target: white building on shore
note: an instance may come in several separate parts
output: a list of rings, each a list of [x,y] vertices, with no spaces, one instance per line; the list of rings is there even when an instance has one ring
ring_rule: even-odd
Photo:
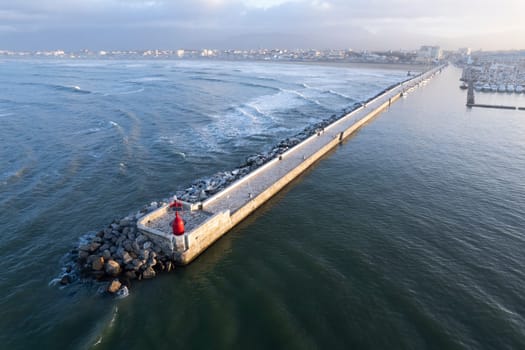
[[[423,63],[429,63],[439,61],[442,57],[443,56],[442,49],[438,46],[421,46],[421,47],[417,53],[416,62]]]

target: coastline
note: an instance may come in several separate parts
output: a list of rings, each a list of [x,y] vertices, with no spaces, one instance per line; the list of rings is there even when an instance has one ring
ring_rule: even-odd
[[[149,57],[126,57],[122,58],[116,57],[83,57],[69,58],[71,57],[23,56],[19,57],[15,56],[0,56],[0,60],[5,59],[6,61],[13,60],[29,61],[34,60],[51,61],[56,60],[61,61],[70,60],[82,62],[83,61],[131,61],[176,62],[190,61],[201,62],[229,62],[233,63],[244,62],[251,62],[273,64],[288,64],[321,66],[332,67],[376,69],[385,69],[414,71],[420,73],[432,69],[436,65],[426,65],[410,63],[363,62],[353,62],[333,60],[334,61],[324,60],[315,61],[295,60],[275,60],[253,59],[210,58],[189,57],[187,58],[163,57],[159,58]]]
[[[434,66],[423,65],[406,63],[386,63],[364,62],[357,62],[319,61],[312,62],[300,61],[290,61],[290,63],[309,65],[314,65],[335,67],[352,68],[362,68],[369,69],[373,68],[380,69],[405,70],[410,71],[414,71],[419,73],[427,71],[433,68]]]

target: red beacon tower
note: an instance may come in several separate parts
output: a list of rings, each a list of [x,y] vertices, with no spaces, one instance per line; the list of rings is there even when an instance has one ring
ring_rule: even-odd
[[[179,216],[178,211],[177,211],[174,219],[172,225],[173,234],[177,236],[183,235],[185,231],[184,223],[183,219]]]
[[[171,208],[175,211],[175,218],[172,223],[172,230],[174,235],[179,236],[184,234],[185,230],[184,224],[184,220],[179,216],[179,211],[182,211],[183,207],[183,203],[181,202],[175,197],[174,200],[169,206]]]

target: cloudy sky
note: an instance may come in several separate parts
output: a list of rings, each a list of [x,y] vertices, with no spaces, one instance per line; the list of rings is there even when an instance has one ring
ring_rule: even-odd
[[[195,48],[255,48],[264,47],[299,48],[412,49],[424,44],[440,45],[445,48],[471,47],[475,49],[525,49],[525,0],[273,0],[0,0],[0,49],[23,50],[56,49],[74,50],[86,48],[96,50],[102,49]]]

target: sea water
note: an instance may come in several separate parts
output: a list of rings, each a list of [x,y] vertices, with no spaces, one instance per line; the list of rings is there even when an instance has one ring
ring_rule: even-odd
[[[308,125],[336,113],[406,78],[406,70],[258,62],[152,61],[3,60],[0,64],[0,210],[0,308],[0,341],[7,348],[93,348],[97,349],[190,348],[517,348],[525,346],[523,282],[525,203],[525,112],[465,108],[466,93],[458,88],[460,71],[451,67],[428,84],[394,105],[211,247],[191,265],[149,281],[133,283],[129,297],[117,300],[97,294],[98,284],[75,282],[65,288],[51,282],[60,273],[62,257],[86,235],[198,178],[239,166],[248,155],[263,151]],[[504,97],[525,106],[523,94]]]

